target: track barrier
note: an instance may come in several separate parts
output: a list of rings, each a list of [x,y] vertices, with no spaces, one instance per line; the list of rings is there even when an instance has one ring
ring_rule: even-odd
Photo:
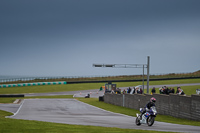
[[[6,84],[0,85],[0,88],[17,87],[28,86],[32,86],[47,85],[54,85],[63,84],[67,84],[67,82],[65,81],[60,81],[58,82],[42,82],[30,83],[26,83],[12,84]]]
[[[24,97],[24,94],[1,94],[0,97]]]

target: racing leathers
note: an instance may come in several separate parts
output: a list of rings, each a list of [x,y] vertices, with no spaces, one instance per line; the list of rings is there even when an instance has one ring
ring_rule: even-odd
[[[141,112],[141,117],[140,117],[142,120],[142,116],[145,112],[146,114],[146,111],[150,110],[151,107],[155,106],[155,103],[150,101],[151,102],[148,102],[144,108],[142,114]]]

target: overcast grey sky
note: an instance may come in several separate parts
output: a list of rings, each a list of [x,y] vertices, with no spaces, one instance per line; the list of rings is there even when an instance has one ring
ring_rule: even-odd
[[[0,48],[0,75],[16,75],[39,76],[76,76],[99,75],[125,75],[142,74],[142,69],[131,69],[97,68],[92,67],[92,63],[137,64],[146,64],[147,60],[147,56],[150,56],[150,74],[163,73],[167,73],[192,72],[200,70],[200,0],[0,0]]]

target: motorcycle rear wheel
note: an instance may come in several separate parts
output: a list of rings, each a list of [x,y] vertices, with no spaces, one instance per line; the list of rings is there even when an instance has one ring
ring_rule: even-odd
[[[135,122],[137,126],[140,126],[141,125],[140,120],[140,116],[136,117],[136,118]]]
[[[154,116],[149,116],[147,119],[147,124],[148,126],[152,126],[154,124],[155,118]]]

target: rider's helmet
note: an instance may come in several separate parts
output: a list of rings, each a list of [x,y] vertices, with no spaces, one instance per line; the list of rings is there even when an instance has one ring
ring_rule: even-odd
[[[150,102],[151,102],[155,103],[156,101],[156,100],[153,96],[150,100]]]

